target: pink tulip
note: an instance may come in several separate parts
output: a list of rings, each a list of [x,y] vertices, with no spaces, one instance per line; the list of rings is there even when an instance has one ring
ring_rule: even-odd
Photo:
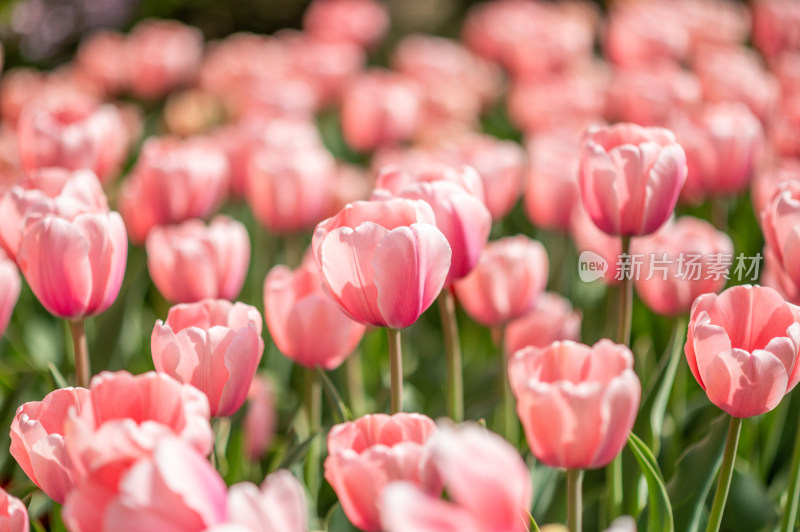
[[[257,462],[262,458],[268,449],[274,435],[277,423],[277,417],[274,387],[269,379],[256,375],[251,383],[248,393],[248,405],[243,424],[242,430],[245,454],[251,462]]]
[[[29,532],[29,521],[27,509],[24,503],[17,498],[10,495],[0,487],[0,530],[7,532]]]
[[[8,325],[21,290],[21,282],[18,270],[14,262],[8,258],[4,252],[0,249],[0,338],[4,334]]]
[[[180,304],[170,308],[166,321],[157,320],[152,333],[151,340],[152,357],[156,371],[167,374],[182,383],[194,385],[205,394],[209,401],[212,416],[217,417],[229,416],[236,412],[244,402],[263,352],[264,344],[261,337],[262,317],[256,308],[242,303],[233,304],[226,300],[207,299],[196,303]]]
[[[632,236],[649,234],[658,229],[672,213],[687,174],[685,153],[670,131],[659,128],[643,128],[634,124],[619,124],[614,126],[599,128],[590,128],[585,134],[579,179],[583,206],[595,224],[606,233],[613,235]]]
[[[0,114],[5,122],[15,128],[22,109],[25,105],[40,93],[45,84],[45,76],[39,71],[29,68],[18,67],[4,71],[0,83]]]
[[[334,196],[334,184],[333,176],[336,170],[334,158],[321,146],[292,150],[263,149],[252,153],[247,170],[246,187],[247,201],[257,220],[271,232],[282,234],[309,230],[330,214]]]
[[[511,532],[527,532],[530,521],[529,512],[532,496],[531,479],[527,466],[513,446],[496,434],[469,422],[458,427],[443,427],[429,440],[430,460],[444,483],[449,499],[445,501],[434,497],[409,482],[393,482],[384,490],[381,518],[383,528],[389,532],[450,532],[454,531]]]
[[[610,235],[600,230],[594,223],[586,212],[580,202],[572,210],[569,232],[576,249],[583,258],[586,251],[587,257],[598,262],[604,261],[608,268],[597,278],[608,284],[615,284],[622,280],[625,274],[620,259],[622,252],[622,241],[620,237]]]
[[[780,189],[782,183],[791,181],[800,182],[800,159],[786,158],[780,158],[769,163],[760,168],[752,181],[751,192],[754,212],[758,215],[768,206],[778,190]],[[2,235],[2,229],[0,226],[0,238]]]
[[[668,1],[661,0],[644,3],[615,5],[609,16],[604,41],[604,48],[606,55],[613,63],[630,67],[644,66],[661,61],[681,60],[687,56],[690,43],[690,36],[687,28],[680,17],[680,12]]]
[[[137,96],[143,98],[156,98],[164,96],[167,92],[178,86],[191,81],[199,66],[203,51],[203,37],[201,31],[196,28],[174,20],[164,20],[148,19],[139,22],[131,31],[127,38],[124,60],[128,71],[127,77],[131,91]]]
[[[529,165],[527,170],[526,189],[524,199],[525,210],[528,217],[537,227],[565,232],[569,229],[573,208],[579,201],[578,177],[580,152],[576,134],[569,130],[557,130],[536,135],[528,144]]]
[[[389,16],[385,5],[374,0],[315,0],[308,6],[303,19],[303,27],[308,34],[324,40],[343,41],[365,47],[370,47],[376,45],[387,31],[389,24]]]
[[[379,507],[384,489],[390,482],[402,480],[411,482],[429,495],[436,496],[441,492],[441,482],[432,466],[425,458],[425,443],[437,429],[432,420],[421,414],[398,413],[391,416],[383,414],[366,415],[354,421],[336,425],[330,431],[327,438],[328,456],[324,463],[325,477],[336,493],[349,520],[357,527],[366,531],[381,531]]]
[[[468,166],[459,169],[433,168],[426,172],[404,178],[392,174],[403,173],[390,168],[379,175],[373,198],[394,197],[426,201],[433,210],[436,224],[449,243],[452,253],[450,270],[445,282],[446,287],[468,274],[478,262],[480,255],[488,240],[492,222],[491,215],[484,204],[480,179],[475,171]],[[390,184],[398,185],[405,180],[408,184],[404,186],[400,185],[393,191],[379,188]],[[470,182],[475,183],[474,187],[466,184]],[[471,191],[481,192],[480,196]]]
[[[657,313],[667,315],[681,314],[689,311],[695,299],[702,294],[718,292],[724,288],[734,259],[732,240],[723,232],[717,231],[712,224],[700,219],[685,216],[666,224],[657,232],[647,237],[636,239],[632,245],[631,256],[641,257],[638,275],[634,280],[637,292],[644,303]]]
[[[786,98],[782,103],[780,111],[771,125],[770,136],[775,151],[779,156],[788,157],[800,158],[800,93],[789,98]]]
[[[91,34],[82,40],[76,54],[77,68],[94,83],[101,87],[106,94],[113,95],[119,93],[126,87],[128,80],[125,62],[119,59],[124,56],[126,43],[124,34],[111,30],[100,30]]]
[[[16,257],[26,224],[26,218],[29,211],[39,214],[48,212],[57,214],[67,219],[74,219],[79,213],[92,212],[108,213],[109,209],[106,196],[96,176],[89,170],[70,171],[59,168],[47,168],[34,171],[19,183],[8,190],[0,198],[0,209],[4,214],[4,220],[0,227],[0,244],[12,258]]]
[[[449,141],[436,150],[435,156],[438,161],[452,165],[467,165],[473,167],[482,178],[486,205],[495,221],[501,219],[507,215],[520,197],[523,187],[525,159],[525,150],[515,142],[501,140],[488,135],[468,135]]]
[[[679,0],[677,4],[678,16],[688,31],[692,51],[707,45],[737,45],[745,42],[748,38],[751,24],[749,13],[746,5],[720,0],[713,0],[701,2],[690,0]]]
[[[306,495],[303,486],[288,470],[280,470],[267,476],[260,488],[250,483],[240,483],[229,487],[227,499],[228,522],[244,527],[248,532],[307,532],[308,527]]]
[[[391,145],[410,139],[418,123],[422,96],[420,88],[412,78],[399,74],[386,71],[375,70],[366,72],[353,80],[342,96],[341,118],[343,135],[348,145],[357,151],[369,151],[382,146]]]
[[[539,297],[533,310],[509,323],[505,329],[503,345],[508,356],[525,347],[532,346],[542,348],[555,341],[564,340],[578,341],[580,337],[581,321],[581,315],[579,311],[574,311],[569,301],[555,293],[545,292]]]
[[[800,309],[784,301],[774,289],[760,286],[741,285],[730,288],[719,294],[706,294],[697,298],[692,307],[685,350],[690,369],[699,384],[706,392],[711,402],[732,416],[742,418],[756,416],[774,409],[786,393],[792,390],[800,378],[800,365],[796,363],[800,346]]]
[[[229,170],[224,152],[210,139],[199,137],[182,140],[172,137],[153,137],[146,140],[130,177],[122,184],[119,200],[119,209],[125,219],[131,239],[136,244],[142,244],[153,226],[178,223],[194,218],[205,218],[220,206],[227,192],[229,179]]]
[[[760,214],[761,226],[767,246],[773,255],[774,260],[789,277],[795,285],[800,286],[800,269],[796,268],[800,246],[800,182],[792,181],[786,181],[780,185],[770,201],[762,210]]]
[[[523,425],[528,443],[534,455],[548,466],[575,469],[599,468],[611,462],[620,452],[626,443],[637,413],[641,392],[640,382],[633,370],[633,354],[627,347],[604,339],[590,347],[586,345],[570,341],[555,342],[544,348],[528,347],[517,352],[509,361],[508,372],[513,392],[517,401],[517,412]]]
[[[404,189],[417,183],[427,183],[439,181],[445,181],[455,183],[472,195],[484,201],[485,197],[483,182],[480,176],[472,167],[465,165],[456,166],[437,163],[431,155],[423,152],[416,152],[412,150],[404,154],[391,154],[387,152],[380,153],[387,163],[380,166],[375,183],[375,189],[385,191],[391,194],[398,194]]]
[[[205,530],[225,521],[227,512],[226,489],[224,481],[204,456],[186,442],[173,436],[162,436],[151,451],[134,462],[123,472],[116,483],[110,484],[99,474],[92,475],[71,493],[61,512],[68,529],[75,532],[131,532],[145,530],[164,530],[188,532]]]
[[[15,130],[6,124],[0,124],[0,195],[23,179],[24,174],[19,159],[17,138]]]
[[[385,201],[361,201],[350,204],[333,217],[320,223],[315,230],[312,242],[313,253],[321,272],[325,289],[338,305],[355,320],[365,324],[401,329],[411,325],[433,302],[441,290],[450,268],[451,252],[447,239],[435,225],[435,217],[430,205],[420,200],[393,199]]]
[[[117,298],[125,272],[128,244],[124,224],[120,215],[115,212],[105,213],[92,212],[79,214],[71,219],[53,213],[29,215],[22,235],[16,260],[21,271],[36,297],[49,312],[64,319],[76,319],[101,313],[107,309]]]
[[[507,237],[489,243],[484,250],[475,268],[465,277],[453,285],[457,297],[466,312],[476,321],[486,326],[495,326],[502,325],[525,314],[534,307],[538,298],[544,291],[548,275],[548,259],[544,247],[538,242],[522,235]]]
[[[190,220],[176,226],[155,227],[148,236],[146,246],[150,276],[161,294],[171,303],[188,303],[210,298],[235,300],[243,286],[250,260],[250,245],[248,233],[242,223],[219,214],[206,226],[201,220]]]
[[[793,0],[759,0],[753,3],[753,38],[754,44],[763,55],[769,58],[777,55],[782,51],[790,49],[796,50],[800,49],[800,38],[797,33],[797,28],[800,23],[800,7]]]
[[[80,479],[79,471],[74,467],[65,447],[64,421],[71,410],[80,413],[82,409],[89,408],[90,392],[83,388],[66,388],[54,390],[41,401],[29,402],[19,406],[12,422],[10,434],[11,440],[10,453],[30,479],[57,503],[62,504],[68,494]]]
[[[264,280],[264,305],[267,324],[272,338],[282,354],[301,365],[312,369],[317,366],[327,369],[335,369],[354,351],[367,328],[346,315],[334,301],[323,290],[321,275],[313,257],[307,256],[302,265],[294,271],[285,266],[279,265],[272,268]]]
[[[45,167],[60,167],[70,170],[91,169],[104,184],[117,176],[127,154],[128,144],[125,126],[117,109],[111,105],[100,106],[90,99],[65,97],[49,101],[45,104],[34,103],[25,107],[19,118],[17,129],[20,157],[23,168],[28,172]]]

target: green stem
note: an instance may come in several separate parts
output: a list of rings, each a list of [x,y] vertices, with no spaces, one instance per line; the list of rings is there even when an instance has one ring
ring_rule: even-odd
[[[362,360],[362,355],[360,350],[355,350],[346,360],[345,364],[348,387],[348,395],[352,412],[355,417],[359,417],[366,414],[366,397],[364,387]]]
[[[322,416],[322,390],[320,380],[314,369],[305,369],[306,377],[306,394],[305,401],[306,413],[308,420],[309,436],[314,438],[311,442],[308,450],[306,466],[306,479],[308,488],[315,502],[320,486],[319,476],[320,464],[320,439],[318,436],[321,426]]]
[[[508,357],[506,356],[504,343],[505,325],[501,325],[492,328],[492,337],[497,350],[502,365],[499,373],[501,381],[503,402],[502,405],[502,432],[507,440],[516,447],[519,442],[519,423],[517,417],[515,406],[515,400],[513,395],[508,377]]]
[[[727,231],[729,211],[728,198],[717,196],[711,199],[711,212],[712,224],[721,231],[725,232]]]
[[[391,381],[391,391],[390,412],[393,414],[403,411],[403,385],[402,362],[401,331],[398,329],[387,328],[387,332],[389,348]]]
[[[456,316],[455,300],[451,287],[446,287],[438,298],[438,303],[443,330],[447,371],[448,405],[448,413],[455,422],[463,422],[464,414],[463,380],[462,369],[462,358],[458,333],[458,326]]]
[[[632,268],[621,282],[619,297],[617,339],[618,343],[630,346],[633,299],[633,275],[637,272]],[[631,236],[622,236],[622,257],[630,256],[631,240]]]
[[[69,325],[73,343],[74,351],[74,358],[76,377],[76,383],[78,387],[88,388],[91,375],[87,341],[85,331],[84,319],[69,320]]]
[[[582,492],[583,470],[579,469],[569,469],[567,472],[567,488],[568,494],[567,509],[568,513],[567,518],[567,526],[570,532],[582,532]]]
[[[798,499],[800,496],[800,425],[799,423],[794,446],[790,469],[790,478],[788,488],[787,505],[783,517],[781,532],[788,532],[795,530],[795,526],[798,508]]]
[[[720,527],[730,485],[733,474],[738,442],[742,424],[742,418],[737,418],[732,416],[730,423],[725,446],[724,453],[717,486],[708,521],[706,532],[718,532]]]

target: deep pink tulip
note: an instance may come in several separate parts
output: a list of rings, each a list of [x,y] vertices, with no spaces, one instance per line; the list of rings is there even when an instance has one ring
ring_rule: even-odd
[[[800,37],[797,32],[797,28],[800,23],[800,6],[792,0],[758,0],[753,3],[753,38],[754,44],[763,55],[769,58],[773,57],[786,50],[800,50]]]
[[[174,20],[147,19],[139,22],[131,31],[127,38],[124,58],[130,90],[138,97],[147,98],[159,98],[174,88],[192,80],[199,66],[203,51],[203,36],[199,29]]]
[[[0,227],[0,244],[12,258],[16,257],[25,226],[28,212],[40,214],[48,212],[55,213],[67,219],[72,219],[82,212],[109,212],[107,199],[96,176],[89,170],[70,171],[59,168],[47,168],[32,172],[19,183],[8,190],[0,198],[0,209],[4,214],[4,219]]]
[[[387,197],[394,197],[425,201],[433,209],[436,225],[448,240],[452,253],[450,270],[445,282],[446,287],[467,275],[475,266],[488,240],[492,222],[491,215],[484,203],[482,194],[478,195],[470,190],[481,191],[480,178],[470,166],[451,169],[439,168],[404,178],[391,175],[402,172],[389,168],[378,176],[374,198]],[[404,181],[409,183],[404,186],[399,186],[393,191],[379,188],[391,181],[397,184]],[[476,184],[471,187],[466,184],[471,182]]]
[[[495,326],[502,325],[525,314],[534,307],[538,298],[544,291],[548,276],[548,259],[545,249],[539,242],[522,235],[517,235],[490,242],[485,248],[475,268],[465,277],[453,285],[457,297],[466,312],[476,321],[486,326]]]
[[[14,262],[8,258],[4,252],[0,249],[0,337],[2,337],[6,330],[21,290],[21,282],[18,270]]]
[[[259,362],[263,353],[264,343],[261,337],[262,317],[256,308],[242,303],[232,303],[226,300],[207,299],[200,302],[176,305],[170,308],[165,322],[157,320],[151,336],[151,352],[156,371],[167,374],[180,382],[194,385],[204,393],[209,401],[212,417],[230,416],[239,409],[245,400]]]
[[[800,254],[800,181],[787,181],[779,185],[772,199],[763,209],[760,214],[760,221],[766,244],[773,255],[775,261],[796,285],[800,286],[800,270],[797,266]]]
[[[595,255],[588,254],[584,257],[598,261],[604,261],[608,268],[597,278],[608,284],[615,284],[622,280],[624,272],[619,259],[622,252],[622,242],[620,237],[610,235],[600,230],[594,223],[586,212],[580,202],[573,208],[570,223],[570,235],[575,246],[582,258],[585,251]]]
[[[321,276],[313,257],[307,256],[302,265],[293,271],[284,265],[272,267],[264,282],[264,303],[266,322],[273,340],[282,354],[299,364],[312,369],[317,366],[327,369],[335,369],[356,349],[366,329],[363,325],[347,316],[323,290]]]
[[[687,174],[685,153],[669,130],[658,128],[645,128],[632,124],[619,124],[608,127],[591,128],[585,133],[579,180],[583,206],[596,225],[609,235],[633,236],[649,234],[658,229],[672,213]]]
[[[449,499],[445,501],[434,497],[409,482],[394,482],[385,488],[381,513],[382,526],[389,532],[448,532],[457,531],[506,532],[523,532],[529,529],[530,518],[528,513],[532,495],[531,478],[526,465],[514,447],[498,435],[469,422],[458,427],[442,427],[429,439],[430,460],[444,483]]]
[[[127,153],[128,138],[124,123],[117,108],[112,105],[99,105],[90,99],[65,97],[60,99],[51,100],[46,104],[34,103],[25,107],[19,118],[17,129],[20,158],[23,167],[27,172],[46,167],[61,167],[69,170],[90,169],[105,183],[116,177]]]
[[[243,526],[243,531],[256,532],[307,532],[308,528],[307,507],[305,491],[301,483],[287,470],[279,470],[267,476],[259,488],[251,483],[239,483],[229,487],[227,500],[228,523]]]
[[[569,230],[573,207],[580,201],[579,196],[578,177],[580,152],[577,134],[570,130],[557,130],[536,135],[528,144],[529,165],[527,171],[526,188],[524,198],[525,211],[529,219],[538,227],[565,232]]]
[[[375,0],[315,0],[308,6],[303,19],[303,28],[311,35],[324,40],[342,41],[356,44],[365,47],[373,46],[379,42],[389,27],[389,16],[385,5]]]
[[[555,341],[564,340],[578,341],[580,337],[581,321],[581,314],[573,309],[569,301],[555,293],[546,292],[539,297],[533,310],[509,323],[505,329],[503,345],[508,356],[527,346],[544,347]]]
[[[252,153],[247,169],[246,188],[246,197],[249,205],[257,220],[271,232],[282,234],[310,230],[318,223],[329,216],[334,199],[334,175],[336,171],[335,161],[322,145],[294,150],[263,149]]]
[[[171,303],[187,303],[209,298],[235,300],[243,286],[250,260],[250,245],[248,233],[242,223],[219,214],[207,226],[201,220],[190,220],[175,226],[155,227],[148,236],[146,246],[150,276],[161,294]]]
[[[242,429],[244,451],[250,462],[257,462],[265,455],[275,434],[277,423],[277,416],[274,387],[270,380],[257,374],[253,379],[248,392],[247,409],[243,422]]]
[[[706,392],[711,402],[732,416],[742,418],[755,416],[774,409],[786,393],[792,390],[800,379],[800,364],[796,364],[800,347],[800,309],[784,301],[774,289],[760,286],[741,285],[730,288],[719,294],[705,294],[696,299],[692,307],[685,350],[687,361],[696,380]]]
[[[120,476],[117,482],[111,484],[99,473],[92,474],[70,495],[61,512],[68,529],[75,532],[131,532],[145,530],[166,530],[178,532],[203,531],[225,521],[227,516],[226,484],[207,459],[188,443],[173,436],[165,435],[156,441],[151,451],[132,463]]]
[[[391,416],[383,414],[366,415],[354,421],[336,425],[330,431],[327,438],[328,456],[324,463],[325,477],[336,493],[349,520],[357,527],[366,531],[382,530],[379,511],[383,490],[390,482],[403,480],[413,483],[429,495],[438,496],[441,491],[441,481],[430,463],[426,460],[424,444],[437,428],[431,419],[421,414],[398,413]]]
[[[117,298],[125,272],[128,243],[124,224],[120,215],[115,212],[106,213],[92,212],[79,214],[71,219],[53,213],[28,215],[16,260],[21,271],[36,297],[49,312],[61,318],[76,319],[104,312]]]
[[[717,230],[708,222],[688,215],[669,222],[654,234],[634,240],[630,254],[641,259],[640,270],[634,280],[636,290],[643,302],[656,313],[666,315],[675,315],[688,312],[696,298],[702,294],[720,292],[727,282],[728,273],[735,259],[732,240],[725,233]]]
[[[333,217],[320,223],[315,230],[312,242],[312,250],[321,272],[325,288],[337,304],[350,316],[361,323],[398,329],[411,325],[435,300],[442,288],[450,268],[451,250],[446,238],[436,226],[434,213],[428,204],[419,200],[393,199],[385,201],[361,201],[350,204]]]
[[[12,422],[10,434],[11,440],[10,453],[30,479],[57,503],[62,504],[68,494],[80,479],[81,475],[75,468],[66,450],[65,441],[64,421],[71,410],[79,413],[84,408],[88,408],[90,392],[83,388],[63,388],[49,393],[42,401],[28,402],[19,407]]]
[[[17,498],[10,495],[0,487],[0,530],[7,532],[29,532],[29,521],[27,509],[24,503]]]
[[[417,126],[421,110],[422,92],[414,79],[408,76],[386,71],[375,70],[365,72],[351,82],[342,97],[341,119],[344,138],[350,147],[359,151],[369,151],[385,145],[391,145],[410,139]]]
[[[178,223],[194,218],[205,218],[219,207],[226,195],[229,184],[229,170],[227,160],[222,149],[210,139],[199,137],[182,140],[172,137],[152,137],[145,142],[131,176],[122,183],[119,199],[119,209],[125,219],[132,242],[139,244],[144,242],[149,232],[154,226]]]
[[[570,341],[555,342],[544,348],[528,347],[517,352],[509,361],[508,372],[513,392],[517,401],[517,412],[524,427],[527,440],[534,455],[548,466],[572,469],[589,469],[601,467],[612,461],[620,452],[626,443],[637,413],[641,392],[640,382],[633,370],[633,354],[627,347],[604,339],[590,347],[586,345]]]

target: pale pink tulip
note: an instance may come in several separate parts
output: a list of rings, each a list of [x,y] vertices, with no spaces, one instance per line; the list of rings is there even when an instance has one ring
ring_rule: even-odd
[[[370,151],[382,146],[391,145],[410,139],[417,125],[421,110],[422,92],[414,79],[401,74],[378,70],[365,72],[352,81],[342,96],[341,120],[343,135],[348,145],[357,151]]]
[[[503,343],[506,354],[510,356],[517,351],[527,346],[544,347],[555,341],[564,340],[580,340],[581,316],[579,311],[574,311],[569,301],[555,293],[546,292],[539,297],[535,307],[528,313],[512,321],[506,326]]]
[[[27,509],[24,503],[17,498],[10,495],[0,487],[0,530],[7,532],[29,532],[29,521]]]
[[[760,283],[764,286],[774,289],[787,301],[795,305],[800,304],[800,289],[786,272],[783,266],[777,259],[774,252],[767,246],[763,247],[764,263],[764,268]]]
[[[124,58],[130,90],[137,96],[143,98],[156,98],[164,96],[168,91],[193,79],[201,61],[203,50],[203,36],[199,29],[174,20],[147,19],[140,22],[132,29],[127,38]]]
[[[774,257],[775,261],[796,285],[800,286],[800,270],[797,266],[800,249],[800,182],[794,181],[787,181],[780,184],[772,198],[762,210],[760,214],[760,222],[766,243]]]
[[[17,126],[20,159],[23,167],[27,172],[46,167],[61,167],[69,170],[90,169],[105,183],[116,177],[127,154],[128,140],[126,129],[118,110],[112,105],[99,105],[91,99],[65,97],[57,99],[51,99],[44,103],[34,102],[22,109]]]
[[[119,59],[125,55],[125,36],[121,33],[111,30],[99,30],[89,35],[82,40],[76,54],[77,67],[82,75],[86,76],[94,83],[101,87],[105,93],[110,95],[119,94],[128,84],[128,75],[125,62]]]
[[[319,268],[311,256],[307,256],[302,265],[293,271],[285,266],[279,265],[272,268],[264,281],[264,303],[266,322],[273,340],[282,354],[299,364],[312,369],[317,366],[327,369],[335,369],[356,349],[366,329],[362,324],[352,319],[342,311],[335,301],[324,292]]]
[[[117,212],[104,213],[91,212],[79,214],[72,219],[63,217],[56,213],[28,214],[16,259],[19,267],[35,296],[49,312],[61,318],[76,319],[94,315],[105,311],[117,298],[125,272],[128,245],[124,222]]]
[[[229,170],[227,160],[222,149],[209,139],[198,137],[182,140],[172,137],[152,137],[145,142],[131,176],[123,182],[120,192],[119,209],[125,219],[132,242],[139,244],[144,242],[153,226],[178,223],[194,218],[205,218],[219,207],[226,195],[229,184]]]
[[[89,170],[70,171],[59,168],[47,168],[35,171],[25,177],[22,181],[5,192],[0,199],[0,209],[4,214],[4,219],[0,227],[0,244],[13,259],[17,255],[29,212],[39,215],[46,213],[54,213],[66,219],[74,219],[79,213],[94,212],[105,213],[109,211],[107,199],[96,176]]]
[[[800,345],[800,309],[784,301],[774,289],[760,286],[741,285],[730,288],[719,294],[705,294],[696,299],[692,307],[685,350],[690,369],[699,384],[706,392],[711,402],[732,416],[742,418],[760,415],[775,408],[786,393],[792,390],[800,379],[800,364],[796,364]]]
[[[470,189],[483,192],[477,173],[471,167],[462,167],[458,169],[432,168],[428,171],[404,178],[392,174],[402,173],[389,168],[378,176],[376,188],[372,198],[394,197],[425,201],[433,209],[436,225],[447,239],[452,252],[450,270],[445,282],[446,287],[467,275],[476,265],[483,249],[487,243],[492,221],[491,215],[484,203],[482,195],[475,194]],[[399,186],[393,191],[380,188],[392,181],[397,185],[404,181],[409,183],[404,186]],[[465,184],[470,182],[477,183],[471,187]]]
[[[350,204],[333,217],[320,223],[315,230],[312,242],[312,250],[321,272],[325,289],[342,309],[355,320],[368,325],[384,326],[399,329],[411,325],[433,302],[441,290],[450,268],[451,250],[446,238],[436,226],[434,213],[428,204],[419,200],[392,199],[385,201],[361,201]]]
[[[529,165],[527,171],[526,188],[524,198],[524,205],[527,216],[536,226],[551,230],[566,232],[569,228],[573,207],[580,201],[579,196],[578,178],[580,154],[578,135],[569,129],[544,132],[533,137],[528,144]]]
[[[680,17],[681,13],[667,0],[655,0],[650,2],[615,4],[608,17],[604,43],[604,51],[609,60],[616,64],[629,67],[645,66],[661,61],[683,60],[689,52],[690,40],[689,31]]]
[[[336,171],[335,160],[322,146],[292,150],[262,149],[251,154],[247,168],[246,189],[246,197],[249,205],[257,220],[271,232],[282,234],[309,230],[329,215],[334,198],[334,175]]]
[[[67,495],[81,478],[80,472],[74,467],[66,449],[64,423],[69,412],[74,411],[79,414],[83,408],[89,408],[90,392],[83,388],[63,388],[49,393],[42,401],[28,402],[19,407],[12,422],[10,434],[11,440],[10,453],[30,479],[57,503],[62,504]]]
[[[163,116],[166,127],[169,132],[182,137],[186,137],[203,133],[222,120],[224,111],[223,102],[214,95],[201,89],[188,89],[170,94],[164,106]]]
[[[754,212],[758,216],[771,201],[783,182],[787,182],[791,181],[800,182],[800,159],[786,158],[775,160],[759,169],[752,182],[751,191]],[[0,239],[2,236],[2,227],[0,227]]]
[[[268,449],[275,433],[277,421],[274,386],[270,380],[257,374],[251,383],[248,393],[248,404],[242,427],[243,442],[245,454],[251,462],[257,462],[262,458]]]
[[[390,532],[451,532],[455,531],[506,532],[523,532],[529,529],[530,518],[528,513],[532,496],[531,478],[526,465],[514,447],[498,435],[470,423],[455,427],[442,427],[429,439],[430,461],[442,480],[448,495],[447,501],[432,496],[410,482],[394,482],[388,485],[382,498],[381,519],[384,529]]]
[[[438,496],[441,491],[441,481],[431,464],[426,459],[425,444],[437,428],[430,418],[420,414],[399,413],[391,416],[383,414],[366,415],[354,421],[336,425],[330,430],[327,441],[328,455],[324,463],[325,477],[336,493],[349,520],[357,527],[366,531],[382,530],[379,512],[384,488],[393,481],[409,481],[431,496]]]
[[[517,412],[523,425],[528,443],[534,455],[548,466],[572,469],[590,469],[602,467],[612,461],[620,452],[626,443],[637,413],[641,392],[640,382],[633,370],[633,354],[627,347],[604,339],[590,347],[586,345],[570,341],[555,342],[544,348],[528,347],[516,352],[509,361],[508,374],[517,403]]]
[[[649,234],[658,229],[672,213],[686,177],[686,156],[681,146],[675,142],[675,137],[669,130],[658,128],[643,128],[634,124],[619,124],[614,126],[599,128],[591,128],[585,133],[579,180],[583,206],[598,228],[611,235],[632,236]]]
[[[363,47],[371,47],[378,43],[386,32],[389,26],[389,17],[386,6],[380,2],[373,0],[315,0],[308,6],[303,19],[303,27],[308,34],[324,40],[341,41],[356,44]]]
[[[533,309],[539,296],[544,292],[548,276],[548,259],[545,249],[539,242],[522,235],[518,235],[491,242],[487,245],[474,269],[465,277],[453,285],[456,296],[464,309],[474,320],[486,326],[499,326],[523,315]]]
[[[771,125],[769,133],[774,149],[777,155],[785,157],[789,157],[800,158],[800,94],[791,97],[782,102],[780,112],[777,113],[774,121]]]
[[[590,261],[604,262],[608,267],[597,277],[607,284],[614,284],[622,280],[625,273],[622,268],[620,258],[622,251],[622,242],[620,237],[610,235],[600,230],[591,219],[580,202],[572,210],[569,232],[576,249],[580,255],[581,259],[585,258]]]
[[[631,256],[641,258],[640,270],[634,281],[637,292],[644,303],[656,313],[667,315],[681,314],[689,311],[695,299],[705,293],[719,292],[726,284],[730,269],[734,261],[733,243],[726,233],[717,230],[707,221],[687,216],[666,223],[659,231],[646,237],[636,239],[632,245]]]
[[[245,401],[249,387],[263,353],[264,343],[261,337],[262,317],[256,308],[242,303],[232,303],[226,300],[207,299],[196,303],[180,304],[170,308],[166,321],[157,320],[151,336],[151,352],[156,371],[167,374],[182,383],[191,384],[203,392],[209,400],[212,416],[217,417],[229,416],[236,412]]]
[[[308,532],[308,525],[306,496],[303,486],[288,470],[279,470],[266,477],[260,488],[250,483],[240,483],[229,487],[227,499],[228,523],[243,526],[248,532]]]
[[[155,227],[148,236],[146,246],[150,276],[161,294],[171,303],[189,303],[209,298],[234,300],[241,291],[249,265],[250,255],[250,241],[246,228],[242,223],[223,215],[218,215],[207,225],[199,220],[190,220],[175,226]]]
[[[4,334],[8,325],[21,290],[21,282],[18,270],[14,262],[8,258],[4,252],[0,249],[0,338]]]

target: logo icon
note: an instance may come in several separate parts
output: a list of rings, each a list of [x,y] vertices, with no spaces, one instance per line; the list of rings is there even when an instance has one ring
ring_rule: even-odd
[[[584,282],[590,282],[602,278],[608,270],[608,263],[602,256],[592,251],[583,251],[579,257],[579,278]]]

